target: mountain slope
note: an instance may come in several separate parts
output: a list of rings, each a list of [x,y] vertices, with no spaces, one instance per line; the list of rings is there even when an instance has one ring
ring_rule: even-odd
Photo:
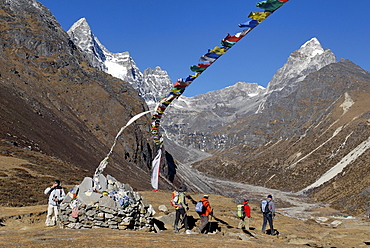
[[[228,134],[235,146],[197,163],[193,166],[201,171],[250,184],[264,186],[289,191],[299,191],[314,183],[329,170],[339,164],[345,156],[355,152],[357,147],[370,137],[369,125],[370,73],[362,69],[351,62],[344,60],[338,63],[331,64],[308,76],[301,82],[294,92],[290,93],[287,97],[276,99],[274,105],[258,114],[244,118],[227,126]],[[363,151],[353,158],[343,169],[323,183],[309,189],[307,193],[318,199],[333,203],[336,207],[341,208],[354,212],[365,212],[370,195],[366,193],[370,184],[369,167],[370,151],[366,145],[362,145]]]
[[[92,176],[95,169],[108,152],[117,132],[133,116],[148,109],[145,103],[129,83],[124,82],[92,67],[86,57],[79,50],[48,10],[35,0],[2,0],[0,16],[0,41],[3,48],[0,52],[0,60],[2,65],[0,69],[0,117],[0,138],[5,142],[39,152],[52,158],[58,159],[82,170],[82,176]],[[148,188],[150,180],[149,172],[154,149],[149,131],[150,119],[148,115],[127,128],[118,142],[106,171],[138,188]],[[58,175],[64,178],[67,175]]]
[[[232,136],[228,136],[227,126],[242,118],[263,112],[265,108],[273,107],[275,101],[286,97],[298,87],[300,83],[309,73],[314,72],[327,65],[336,62],[336,56],[328,49],[323,49],[317,38],[312,38],[291,54],[285,64],[277,71],[266,89],[255,83],[245,83],[239,82],[234,85],[227,88],[188,98],[182,96],[176,101],[173,104],[166,113],[166,117],[162,119],[162,124],[168,138],[182,146],[189,148],[193,148],[215,153],[222,149],[231,147],[237,144]],[[256,142],[261,143],[256,136],[246,134],[249,143]],[[170,151],[175,157],[182,156],[169,147]]]

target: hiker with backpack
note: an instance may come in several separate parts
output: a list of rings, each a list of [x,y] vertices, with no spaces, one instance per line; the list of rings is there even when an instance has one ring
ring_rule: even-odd
[[[209,196],[208,195],[204,195],[200,202],[202,203],[198,205],[199,206],[201,206],[201,209],[197,208],[197,206],[196,207],[196,211],[199,215],[200,216],[201,224],[198,228],[198,230],[201,234],[202,233],[209,222],[209,215],[213,216],[213,211],[208,200]]]
[[[274,235],[275,231],[273,227],[273,218],[275,215],[275,208],[274,203],[272,200],[272,195],[268,195],[266,200],[263,200],[261,203],[261,211],[263,214],[263,218],[262,233],[265,233],[265,231],[267,223],[268,221],[270,228],[270,234],[273,235]]]
[[[56,225],[58,217],[59,211],[59,207],[65,196],[65,193],[61,185],[59,180],[55,180],[55,181],[52,186],[45,189],[44,194],[49,195],[48,202],[48,206],[47,215],[45,223],[46,226],[52,226]]]
[[[188,229],[187,214],[188,207],[186,203],[185,196],[186,186],[181,186],[178,191],[176,191],[172,192],[171,203],[171,205],[175,207],[176,211],[176,213],[174,225],[174,232],[178,232],[179,230],[178,224],[180,220],[180,215],[182,219],[182,221],[183,225],[184,223],[185,229],[185,233],[187,233],[191,231]]]
[[[251,215],[250,206],[248,205],[249,201],[248,198],[244,198],[244,202],[243,203],[238,205],[237,208],[237,212],[238,216],[240,219],[240,221],[238,225],[238,229],[242,229],[243,227],[247,230],[249,231],[250,225],[250,221]]]

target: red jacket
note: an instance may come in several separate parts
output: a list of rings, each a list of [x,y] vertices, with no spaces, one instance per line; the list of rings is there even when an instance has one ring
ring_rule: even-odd
[[[211,208],[210,204],[207,198],[202,198],[201,200],[205,209],[205,212],[200,215],[202,216],[209,216],[213,212]]]
[[[248,217],[249,219],[251,217],[250,212],[250,205],[249,207],[248,202],[244,202],[242,203],[244,206],[244,215]]]

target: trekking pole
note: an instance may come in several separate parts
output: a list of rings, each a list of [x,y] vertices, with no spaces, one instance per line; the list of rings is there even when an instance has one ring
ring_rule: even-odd
[[[209,222],[208,233],[210,233],[212,220],[213,215],[212,214]]]
[[[181,225],[184,224],[184,220],[187,216],[187,212],[186,211],[182,218],[180,223]]]

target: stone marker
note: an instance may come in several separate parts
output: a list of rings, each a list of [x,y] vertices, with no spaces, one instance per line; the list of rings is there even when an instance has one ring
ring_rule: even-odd
[[[65,228],[77,229],[98,228],[106,228],[124,230],[128,229],[133,230],[141,230],[151,232],[159,230],[154,225],[153,216],[155,212],[152,206],[144,199],[140,193],[134,192],[130,185],[118,182],[115,178],[109,175],[105,176],[101,174],[98,178],[98,182],[89,177],[85,177],[81,184],[76,186],[67,194],[60,207],[59,217],[61,226]],[[71,217],[72,209],[78,209],[78,217]]]

